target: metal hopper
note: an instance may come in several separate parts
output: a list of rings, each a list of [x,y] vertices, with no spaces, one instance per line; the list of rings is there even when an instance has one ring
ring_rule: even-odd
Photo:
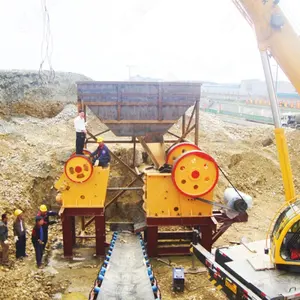
[[[200,91],[201,83],[181,82],[105,82],[93,81],[91,82],[81,82],[77,83],[78,95],[78,101],[89,107],[94,114],[117,136],[134,136],[139,137],[144,136],[163,135],[186,111],[190,107],[200,98]]]

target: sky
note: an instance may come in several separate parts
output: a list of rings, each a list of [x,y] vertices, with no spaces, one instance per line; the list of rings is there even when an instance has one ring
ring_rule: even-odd
[[[255,36],[253,31],[230,0],[66,0],[0,0],[0,34],[2,43],[0,49],[0,69],[39,69],[41,61],[41,49],[43,38],[43,18],[42,3],[46,1],[50,17],[50,27],[53,39],[53,52],[51,58],[53,70],[81,73],[95,80],[123,80],[128,78],[130,72],[132,76],[137,75],[168,80],[191,80],[225,82],[238,82],[243,79],[264,78]],[[281,6],[300,35],[300,0],[281,0]],[[284,74],[280,71],[278,80],[286,80]],[[273,61],[272,66],[275,72],[276,67]],[[43,68],[48,69],[47,63]]]

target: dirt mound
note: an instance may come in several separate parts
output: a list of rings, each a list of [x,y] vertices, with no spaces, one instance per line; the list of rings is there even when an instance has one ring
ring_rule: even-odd
[[[17,207],[25,210],[34,209],[41,203],[51,199],[52,186],[58,173],[61,171],[62,163],[72,152],[74,148],[74,138],[73,119],[76,115],[76,107],[73,105],[66,107],[61,113],[54,118],[41,120],[31,117],[11,117],[11,121],[3,120],[0,124],[0,150],[1,154],[0,161],[0,179],[2,183],[0,187],[0,207],[10,213]]]
[[[0,71],[0,116],[4,117],[8,117],[12,115],[26,115],[40,118],[53,117],[63,109],[65,105],[71,103],[75,104],[77,99],[76,90],[76,82],[79,81],[91,80],[83,75],[63,72],[57,72],[54,79],[47,84],[44,84],[38,72],[34,71]]]

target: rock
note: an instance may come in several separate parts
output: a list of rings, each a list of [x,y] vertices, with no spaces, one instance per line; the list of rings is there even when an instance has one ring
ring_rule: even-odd
[[[273,144],[273,139],[269,137],[269,138],[264,139],[262,142],[263,147],[265,147],[269,146]]]

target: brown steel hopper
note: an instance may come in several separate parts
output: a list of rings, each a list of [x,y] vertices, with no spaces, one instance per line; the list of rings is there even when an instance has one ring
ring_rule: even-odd
[[[184,115],[188,108],[194,105],[200,98],[201,83],[189,82],[105,82],[94,81],[90,82],[81,82],[77,83],[79,105],[85,105],[117,136],[125,136],[136,137],[150,156],[157,167],[165,162],[165,151],[163,141],[163,135]]]

